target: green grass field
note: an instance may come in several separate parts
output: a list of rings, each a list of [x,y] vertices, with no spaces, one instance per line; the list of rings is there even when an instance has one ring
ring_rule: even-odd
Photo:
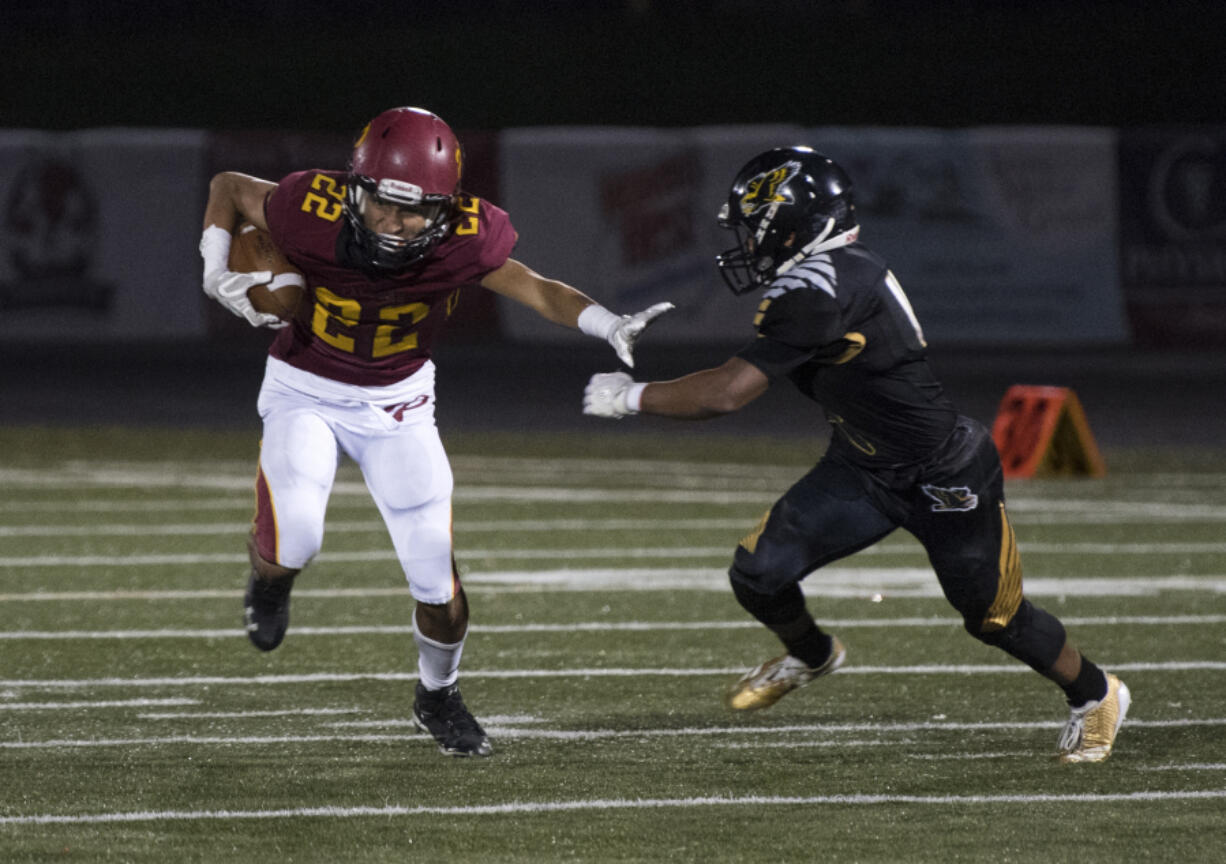
[[[734,544],[818,453],[796,442],[649,435],[452,437],[457,551],[474,611],[460,683],[497,750],[490,760],[445,759],[408,721],[415,668],[409,597],[383,528],[355,470],[343,466],[330,508],[324,552],[297,583],[288,640],[268,656],[253,650],[239,629],[256,436],[235,432],[0,429],[0,809],[0,861],[201,861],[338,862],[467,861],[1214,862],[1226,856],[1226,454],[1107,452],[1108,477],[1019,481],[1008,486],[1030,596],[1062,618],[1075,642],[1131,685],[1134,707],[1107,764],[1062,766],[1052,758],[1066,710],[1055,686],[963,633],[915,542],[902,533],[805,581],[812,609],[848,646],[846,667],[756,716],[733,716],[721,706],[722,689],[744,669],[778,652],[776,642],[741,611],[726,588],[725,571]]]

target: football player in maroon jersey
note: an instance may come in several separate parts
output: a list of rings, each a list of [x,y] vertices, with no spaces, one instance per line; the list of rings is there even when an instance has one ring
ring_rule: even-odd
[[[490,755],[488,736],[463,703],[456,681],[470,613],[454,561],[451,537],[452,474],[435,425],[433,349],[462,287],[478,285],[529,306],[548,320],[608,340],[624,363],[633,366],[632,349],[643,329],[673,305],[659,304],[633,315],[615,315],[570,285],[541,276],[510,256],[517,237],[506,212],[461,190],[463,151],[449,126],[429,111],[405,107],[381,112],[358,135],[348,171],[312,170],[293,173],[276,183],[233,172],[220,173],[211,180],[201,243],[205,293],[254,325],[280,328],[270,348],[258,405],[264,427],[257,476],[257,507],[248,545],[252,568],[244,600],[246,632],[257,648],[269,652],[281,643],[288,625],[290,592],[295,578],[322,546],[326,505],[342,451],[357,463],[386,524],[415,601],[414,636],[420,657],[413,716],[448,755]],[[241,219],[268,230],[274,243],[305,276],[308,293],[291,323],[254,310],[246,296],[249,287],[269,281],[269,272],[241,273],[227,269],[231,233]]]
[[[982,424],[957,412],[929,364],[922,329],[900,284],[881,258],[860,242],[850,179],[839,165],[808,147],[768,150],[747,163],[735,179],[719,217],[720,225],[737,233],[737,245],[716,258],[727,285],[738,295],[765,288],[754,319],[755,339],[724,364],[670,381],[636,383],[624,371],[593,375],[585,392],[584,413],[613,419],[638,412],[696,420],[736,411],[763,394],[773,380],[786,380],[823,407],[834,434],[819,464],[790,488],[737,547],[729,573],[733,591],[743,608],[778,636],[787,651],[749,671],[732,686],[727,701],[734,710],[765,709],[796,688],[840,668],[846,656],[842,642],[815,625],[798,583],[820,567],[870,546],[902,526],[923,544],[946,597],[961,613],[967,632],[1032,667],[1061,687],[1071,710],[1058,747],[1063,762],[1100,762],[1108,757],[1131,700],[1128,686],[1084,657],[1068,640],[1061,621],[1025,598],[1017,542],[1006,512],[1002,466],[991,437]]]

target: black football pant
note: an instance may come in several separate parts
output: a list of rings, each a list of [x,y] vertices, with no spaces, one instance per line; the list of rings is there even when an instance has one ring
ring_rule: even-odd
[[[774,504],[761,525],[738,545],[729,577],[744,608],[769,626],[773,623],[770,604],[793,607],[800,599],[799,582],[818,568],[868,547],[900,527],[913,534],[924,547],[947,600],[962,616],[966,630],[980,640],[996,645],[1041,673],[1050,669],[1066,641],[1061,622],[1023,598],[1021,567],[1016,540],[1005,510],[1003,474],[998,454],[988,431],[971,418],[961,418],[938,454],[924,463],[899,470],[868,470],[844,456],[835,437],[827,454]]]

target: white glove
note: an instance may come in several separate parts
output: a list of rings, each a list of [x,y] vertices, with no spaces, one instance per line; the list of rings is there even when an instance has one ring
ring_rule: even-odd
[[[608,338],[608,340],[623,363],[632,368],[634,364],[632,353],[635,343],[647,326],[660,316],[676,307],[670,302],[662,302],[654,305],[645,310],[632,315],[622,316],[620,321]]]
[[[644,384],[637,383],[625,372],[594,373],[585,389],[583,407],[584,414],[614,419],[619,419],[625,416],[638,413],[638,404]]]
[[[671,302],[662,302],[635,314],[618,316],[598,304],[593,304],[584,309],[579,317],[578,326],[584,333],[606,339],[615,350],[620,360],[629,367],[634,368],[633,351],[635,343],[646,327],[662,314],[675,308]]]
[[[199,248],[204,262],[203,290],[207,297],[217,301],[233,314],[246,320],[254,327],[262,326],[277,330],[288,323],[273,315],[256,311],[247,296],[247,292],[252,286],[267,283],[272,280],[272,271],[258,271],[247,273],[230,271],[227,266],[231,237],[230,232],[211,224],[203,233]]]
[[[287,326],[287,322],[272,314],[255,311],[247,295],[248,290],[253,286],[270,282],[272,278],[272,271],[238,272],[223,270],[204,274],[204,293],[237,316],[245,319],[254,327],[267,327],[274,330]]]

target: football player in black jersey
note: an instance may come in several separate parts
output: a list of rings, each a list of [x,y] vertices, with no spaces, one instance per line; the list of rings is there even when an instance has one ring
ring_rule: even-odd
[[[928,363],[922,329],[900,284],[880,257],[860,242],[850,177],[830,159],[804,146],[763,152],[742,167],[718,216],[721,226],[736,233],[737,245],[716,257],[718,268],[734,294],[764,289],[754,320],[757,338],[725,363],[672,380],[642,383],[621,372],[594,375],[585,390],[584,412],[612,419],[640,412],[683,419],[704,419],[736,411],[763,394],[773,380],[785,378],[822,407],[834,429],[826,452],[814,468],[791,487],[736,549],[729,577],[739,604],[780,638],[787,652],[748,672],[730,688],[728,703],[735,710],[768,708],[790,691],[842,666],[844,645],[815,624],[798,583],[818,568],[868,547],[901,526],[917,537],[925,549],[947,599],[961,614],[968,633],[1031,666],[1063,689],[1072,712],[1058,746],[1064,762],[1098,762],[1108,757],[1131,700],[1126,685],[1088,660],[1067,640],[1062,622],[1024,597],[1017,543],[1005,508],[1002,465],[990,434],[980,423],[957,412]]]

